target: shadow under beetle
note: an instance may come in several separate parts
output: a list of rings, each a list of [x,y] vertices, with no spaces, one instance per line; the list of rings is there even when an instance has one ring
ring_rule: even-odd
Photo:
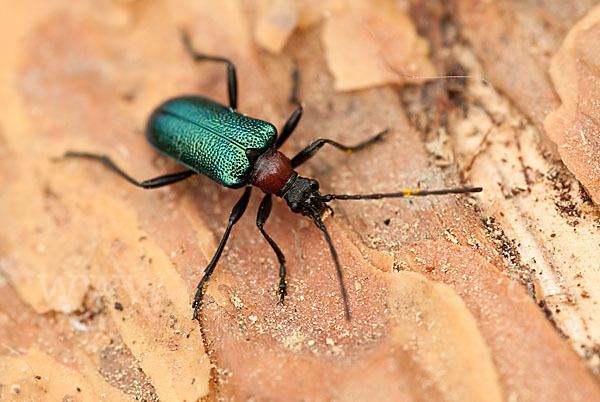
[[[236,71],[232,62],[226,58],[203,55],[194,50],[185,31],[182,36],[184,46],[194,60],[222,62],[227,65],[229,108],[202,96],[184,96],[171,99],[160,105],[151,115],[146,126],[146,138],[159,151],[190,169],[185,171],[161,176],[141,182],[135,180],[118,167],[106,156],[89,153],[68,151],[64,157],[80,157],[98,160],[132,184],[148,189],[169,185],[186,179],[197,174],[201,174],[226,187],[233,188],[246,187],[244,193],[231,211],[228,224],[215,253],[198,285],[192,305],[194,310],[193,318],[198,320],[198,314],[208,281],[222,253],[233,226],[245,213],[253,185],[261,189],[265,194],[258,209],[256,225],[275,253],[280,264],[277,294],[281,303],[287,295],[287,283],[284,253],[264,229],[264,224],[269,216],[272,204],[272,194],[285,199],[292,212],[308,216],[323,233],[336,267],[346,319],[350,320],[350,312],[339,259],[327,229],[321,218],[324,212],[331,209],[327,204],[331,200],[351,200],[481,192],[481,187],[432,190],[404,190],[399,192],[362,195],[319,194],[319,184],[316,180],[299,176],[295,169],[313,156],[326,144],[350,154],[381,140],[387,130],[350,148],[330,139],[318,139],[290,159],[278,150],[294,131],[302,115],[302,106],[298,106],[285,124],[279,136],[275,127],[271,123],[248,117],[237,112],[237,86]],[[295,73],[292,100],[299,104],[296,99],[297,77]]]

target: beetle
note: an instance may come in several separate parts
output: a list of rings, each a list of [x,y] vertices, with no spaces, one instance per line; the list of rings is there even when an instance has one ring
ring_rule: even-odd
[[[262,190],[265,194],[259,206],[256,222],[259,231],[273,250],[279,262],[279,282],[276,293],[281,304],[287,295],[286,259],[278,245],[263,228],[270,214],[273,196],[284,198],[292,212],[309,217],[323,234],[335,265],[346,319],[350,321],[350,311],[339,258],[328,231],[322,219],[325,212],[331,209],[327,202],[335,200],[377,199],[416,196],[470,193],[483,191],[481,187],[454,188],[435,190],[404,190],[399,192],[358,195],[320,194],[318,181],[298,175],[296,169],[313,156],[326,144],[350,154],[382,140],[386,130],[354,146],[347,146],[330,139],[317,139],[290,159],[278,150],[294,131],[304,110],[296,98],[297,78],[295,73],[292,98],[298,105],[279,134],[273,124],[243,115],[237,111],[237,87],[236,68],[229,59],[199,53],[193,48],[188,34],[182,31],[182,41],[186,50],[195,61],[212,61],[226,64],[227,72],[229,107],[202,96],[181,96],[165,101],[155,109],[148,120],[145,131],[147,139],[154,148],[188,168],[181,172],[164,175],[140,182],[131,177],[121,169],[107,156],[84,152],[67,151],[63,156],[67,158],[77,157],[97,160],[132,184],[147,189],[162,187],[184,180],[199,174],[207,177],[221,185],[232,189],[245,187],[244,192],[231,211],[228,223],[213,257],[205,269],[192,302],[193,318],[198,319],[203,296],[206,291],[207,283],[221,256],[233,227],[245,212],[253,185]]]

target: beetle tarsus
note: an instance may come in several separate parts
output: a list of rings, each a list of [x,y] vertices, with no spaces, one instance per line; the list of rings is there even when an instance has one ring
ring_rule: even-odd
[[[281,263],[279,273],[280,281],[278,286],[277,293],[279,301],[279,303],[283,304],[286,296],[287,296],[287,282],[285,266]]]
[[[199,321],[199,313],[201,306],[202,302],[202,298],[204,294],[208,280],[210,274],[207,271],[197,286],[197,290],[192,303],[193,313],[193,319]]]

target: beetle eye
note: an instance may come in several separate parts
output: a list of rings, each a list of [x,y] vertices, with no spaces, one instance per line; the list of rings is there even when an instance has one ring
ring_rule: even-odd
[[[311,180],[310,185],[311,190],[316,191],[319,189],[319,183],[317,181],[313,180]]]
[[[295,213],[299,212],[299,204],[294,202],[290,204],[290,209]]]

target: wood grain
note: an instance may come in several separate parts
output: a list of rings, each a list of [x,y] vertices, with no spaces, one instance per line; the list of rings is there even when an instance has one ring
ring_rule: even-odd
[[[431,44],[431,63],[444,75],[450,59],[494,85],[473,79],[458,87],[444,80],[409,87],[381,86],[346,92],[336,91],[324,37],[324,20],[315,1],[296,2],[298,27],[282,45],[262,49],[271,29],[261,30],[261,42],[255,42],[256,27],[266,25],[265,2],[228,0],[195,2],[85,1],[70,4],[31,0],[11,4],[0,39],[7,52],[0,69],[0,176],[4,188],[0,195],[0,287],[0,393],[5,400],[219,400],[485,400],[600,400],[600,388],[593,374],[597,367],[595,313],[593,262],[598,231],[596,207],[578,192],[577,182],[558,162],[544,158],[540,128],[545,112],[558,102],[539,62],[511,71],[502,35],[491,29],[478,40],[477,35],[505,14],[456,1],[458,8],[436,16],[424,6],[396,10],[414,21],[421,39]],[[276,304],[277,260],[255,226],[254,215],[260,199],[255,190],[246,215],[237,226],[209,286],[200,323],[192,321],[189,304],[202,271],[210,259],[239,192],[227,190],[203,177],[151,192],[132,187],[97,164],[79,160],[52,161],[67,149],[109,154],[135,178],[146,179],[180,168],[147,146],[143,133],[146,116],[165,98],[185,93],[198,93],[225,102],[225,69],[191,61],[178,40],[179,28],[187,27],[197,49],[232,58],[238,67],[240,111],[282,125],[294,108],[288,101],[293,65],[301,71],[299,94],[305,106],[304,118],[283,151],[292,155],[318,136],[352,144],[389,127],[387,140],[351,156],[325,148],[299,172],[318,179],[325,192],[359,193],[456,186],[464,179],[485,189],[479,196],[334,202],[335,216],[325,219],[343,264],[353,320],[345,322],[332,259],[318,229],[277,201],[266,227],[287,256],[289,295],[284,305]],[[545,26],[558,39],[587,9],[583,2],[560,27]],[[360,2],[324,2],[329,13],[344,13]],[[464,31],[468,43],[450,35],[449,20]],[[531,3],[529,18],[538,22],[541,7]],[[571,204],[580,214],[577,226],[567,209]],[[490,57],[502,60],[500,72],[491,69]],[[524,11],[511,2],[502,2],[503,10]],[[381,0],[369,4],[385,8],[396,2]],[[518,80],[535,83],[533,92]]]

